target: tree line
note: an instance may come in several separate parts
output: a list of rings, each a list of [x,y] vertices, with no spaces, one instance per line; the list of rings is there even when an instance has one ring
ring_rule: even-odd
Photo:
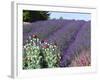
[[[50,13],[47,11],[35,11],[27,10],[23,10],[23,22],[34,22],[40,20],[48,20],[49,18]]]

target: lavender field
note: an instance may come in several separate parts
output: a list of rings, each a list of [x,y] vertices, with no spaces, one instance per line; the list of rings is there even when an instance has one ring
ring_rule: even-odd
[[[40,69],[45,68],[70,67],[78,67],[87,66],[91,66],[91,18],[90,14],[86,13],[74,13],[68,12],[70,13],[60,12],[42,11],[23,10],[23,69]]]
[[[23,69],[30,69],[45,68],[62,67],[71,67],[86,66],[90,66],[91,64],[91,22],[90,20],[86,21],[84,20],[60,19],[50,19],[48,20],[41,20],[33,22],[23,22]]]

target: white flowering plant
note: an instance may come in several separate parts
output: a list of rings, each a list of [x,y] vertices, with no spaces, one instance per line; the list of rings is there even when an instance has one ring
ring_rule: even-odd
[[[48,68],[59,67],[60,57],[61,59],[60,55],[60,51],[57,46],[55,42],[55,44],[50,43],[46,43],[48,42],[41,40],[43,41],[39,40],[39,38],[35,35],[33,35],[29,37],[27,41],[26,39],[26,42],[23,47],[23,69],[33,69],[44,68]]]

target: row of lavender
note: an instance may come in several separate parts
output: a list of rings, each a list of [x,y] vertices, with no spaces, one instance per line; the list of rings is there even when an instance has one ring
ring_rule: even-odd
[[[88,22],[84,24],[77,34],[75,39],[73,43],[70,45],[69,45],[68,49],[65,49],[62,56],[61,63],[60,65],[63,66],[69,66],[67,65],[71,63],[71,59],[72,61],[74,57],[75,58],[76,55],[80,55],[81,52],[85,50],[85,51],[89,50],[90,53],[91,51],[90,52],[91,40],[91,34],[90,36],[91,32],[90,29],[91,31],[90,26],[90,22]],[[86,55],[87,55],[87,54],[86,53]],[[91,55],[90,54],[90,56],[91,56]]]
[[[33,35],[33,34],[37,35],[40,40],[44,40],[49,43],[56,43],[59,48],[61,52],[60,68],[61,67],[69,66],[75,55],[79,54],[82,50],[86,49],[90,49],[90,35],[91,37],[90,32],[90,21],[76,20],[78,21],[74,20],[49,20],[47,21],[40,21],[32,23],[24,23],[23,32],[23,44],[25,44],[25,42],[29,36]]]

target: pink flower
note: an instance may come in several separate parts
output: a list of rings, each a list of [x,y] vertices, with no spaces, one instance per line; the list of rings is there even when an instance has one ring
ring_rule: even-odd
[[[37,36],[33,34],[32,36],[33,38],[37,38]]]
[[[91,62],[91,59],[90,50],[84,50],[80,52],[79,55],[75,56],[75,57],[72,61],[71,65],[69,66],[89,66]]]
[[[49,48],[49,46],[48,45],[44,45],[43,48]]]

